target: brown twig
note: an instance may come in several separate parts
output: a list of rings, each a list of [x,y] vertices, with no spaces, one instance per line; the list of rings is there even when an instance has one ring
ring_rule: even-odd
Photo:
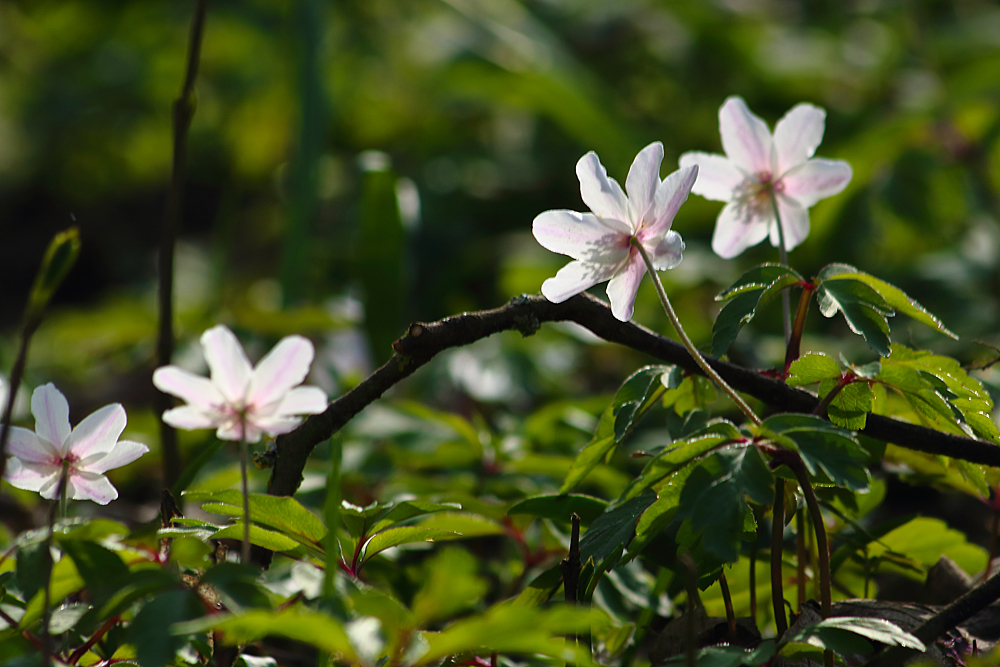
[[[173,162],[170,188],[168,194],[159,250],[158,276],[159,324],[157,347],[157,366],[170,365],[174,347],[173,312],[173,278],[174,250],[182,213],[183,199],[183,188],[186,172],[188,131],[195,111],[194,86],[198,71],[208,0],[197,0],[190,30],[185,78],[179,96],[174,102],[172,115],[173,131]],[[161,420],[160,424],[164,485],[170,488],[180,475],[182,468],[175,430]],[[159,415],[172,407],[172,399],[168,394],[157,392],[154,408]]]
[[[782,563],[784,520],[784,490],[785,480],[779,477],[775,477],[775,497],[773,509],[770,562],[770,573],[772,600],[772,605],[776,627],[778,640],[788,629],[784,606]]]
[[[462,314],[431,323],[416,323],[393,345],[395,353],[389,361],[353,389],[335,400],[323,413],[311,417],[291,433],[279,436],[276,443],[276,459],[269,484],[269,492],[274,495],[292,495],[299,488],[305,463],[312,449],[338,431],[358,413],[443,350],[466,345],[502,331],[517,330],[526,335],[533,333],[545,322],[568,321],[576,322],[607,341],[618,343],[694,373],[700,373],[700,369],[683,346],[634,323],[618,321],[604,302],[587,294],[582,294],[556,305],[539,296],[518,296],[500,308]],[[863,434],[913,450],[947,456],[985,465],[1000,466],[1000,448],[991,443],[941,432],[878,415],[869,415]],[[815,395],[749,369],[708,357],[707,362],[731,386],[778,410],[810,414],[819,402]]]

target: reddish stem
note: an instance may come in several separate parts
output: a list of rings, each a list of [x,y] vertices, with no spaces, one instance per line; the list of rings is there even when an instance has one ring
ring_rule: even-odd
[[[82,645],[71,654],[68,660],[69,663],[75,665],[90,649],[96,643],[121,620],[121,615],[117,615],[107,620],[83,645]]]
[[[802,290],[798,305],[787,348],[785,362],[785,372],[787,376],[789,365],[799,358],[801,341],[803,333],[805,321],[812,295],[819,285],[811,281],[803,281],[799,283]]]

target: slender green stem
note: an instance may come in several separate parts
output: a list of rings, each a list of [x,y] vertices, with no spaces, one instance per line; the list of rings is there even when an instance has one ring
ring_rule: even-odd
[[[750,616],[756,624],[757,618],[757,602],[756,579],[756,570],[758,551],[758,543],[755,539],[750,549],[748,575],[749,580],[750,610]],[[760,518],[755,515],[755,519]]]
[[[803,492],[815,534],[818,555],[821,607],[821,614],[824,619],[831,616],[831,587],[830,556],[826,532],[821,511],[804,466],[799,462],[791,467]],[[824,650],[824,660],[826,667],[833,667],[833,652]]]
[[[727,579],[724,572],[721,572],[719,580],[720,586],[725,607],[729,637],[733,641],[736,637],[736,626],[735,615],[730,591]]]
[[[775,620],[777,636],[779,640],[786,631],[788,627],[785,614],[784,603],[782,567],[782,550],[784,526],[784,506],[785,494],[784,489],[785,481],[780,477],[775,477],[775,496],[773,510],[770,562],[770,574],[773,612]]]
[[[639,241],[633,238],[631,243],[637,249],[645,264],[654,284],[662,306],[681,340],[691,356],[709,378],[725,391],[748,419],[757,425],[762,424],[761,420],[733,388],[728,385],[708,363],[700,352],[689,339],[672,307],[657,273],[648,254]]]
[[[51,553],[52,545],[54,538],[54,529],[60,505],[65,497],[69,466],[64,462],[56,495],[52,502],[49,513],[48,530],[43,549],[43,556],[46,571],[45,578],[43,600],[42,647],[42,664],[49,667],[53,664],[52,657],[52,639],[49,631],[51,619],[51,582],[54,565]]]
[[[787,254],[787,245],[774,191],[770,189],[770,197],[776,224],[778,229],[779,243],[779,257],[781,266],[788,267]],[[791,337],[790,297],[787,290],[782,290],[783,322],[786,344],[789,345]]]
[[[808,562],[808,557],[806,545],[806,530],[804,513],[800,510],[798,510],[795,517],[796,525],[796,573],[797,595],[797,607],[801,613],[802,606],[808,598],[806,587],[806,570]]]
[[[248,564],[250,561],[250,549],[251,545],[250,536],[250,508],[248,486],[248,444],[246,436],[246,418],[245,413],[241,413],[240,418],[240,459],[244,517],[244,524],[243,539],[241,547],[241,563]]]
[[[837,383],[822,399],[817,405],[812,414],[817,416],[824,417],[829,406],[839,393],[848,385],[858,380],[857,376],[852,372],[848,371]]]

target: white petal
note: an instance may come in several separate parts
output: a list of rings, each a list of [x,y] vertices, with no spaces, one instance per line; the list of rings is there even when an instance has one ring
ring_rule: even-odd
[[[621,261],[626,254],[631,230],[626,223],[608,218],[600,218],[596,215],[566,210],[551,210],[542,213],[535,218],[532,225],[532,232],[539,244],[551,251],[570,256],[574,259],[587,262]]]
[[[632,316],[636,297],[639,285],[646,271],[645,265],[637,249],[633,249],[628,260],[622,268],[609,282],[607,289],[607,293],[611,302],[612,314],[621,321],[628,321]]]
[[[655,205],[651,216],[647,218],[648,224],[639,234],[639,240],[644,241],[648,238],[662,238],[670,228],[674,218],[680,207],[687,199],[700,170],[697,164],[677,170],[664,179],[657,189],[655,195]]]
[[[698,165],[699,169],[697,178],[691,189],[694,193],[711,200],[720,201],[730,201],[746,177],[729,159],[722,155],[699,152],[689,152],[681,155],[679,162],[681,168]]]
[[[544,281],[541,288],[542,294],[550,301],[554,303],[560,303],[588,289],[594,285],[609,279],[614,275],[618,265],[610,263],[590,263],[574,260],[559,270],[555,276]]]
[[[38,492],[43,488],[57,482],[61,471],[61,465],[45,465],[22,461],[16,458],[10,458],[8,462],[3,478],[16,488]]]
[[[181,406],[164,412],[162,416],[163,421],[172,427],[184,430],[195,430],[209,428],[217,428],[222,419],[219,413],[208,413],[192,406]]]
[[[606,171],[595,152],[590,151],[577,162],[576,170],[581,186],[581,195],[584,202],[592,212],[601,217],[613,219],[628,223],[628,203],[625,195],[617,181],[608,177]]]
[[[109,470],[126,465],[136,460],[149,451],[149,447],[141,443],[130,441],[119,441],[112,451],[92,462],[82,461],[77,465],[78,469],[88,472],[101,474]]]
[[[8,443],[8,453],[26,463],[47,463],[56,464],[62,457],[61,451],[57,451],[51,443],[38,437],[35,432],[21,427],[11,427]]]
[[[258,428],[272,436],[275,436],[290,432],[298,426],[302,421],[300,418],[278,417],[272,417],[267,419],[255,420],[254,427]],[[258,431],[257,440],[261,437]],[[249,428],[247,433],[250,434]]]
[[[846,161],[816,158],[808,161],[785,174],[780,181],[782,194],[794,198],[803,208],[809,208],[821,199],[840,193],[852,179],[852,169]]]
[[[825,126],[825,110],[804,102],[793,107],[776,125],[773,140],[773,144],[777,165],[777,173],[781,174],[811,158],[822,140]]]
[[[74,428],[68,440],[66,450],[73,453],[77,458],[81,459],[111,451],[126,426],[126,414],[124,408],[119,404],[112,404],[95,411]]]
[[[280,400],[282,396],[294,387],[302,383],[308,373],[315,354],[312,342],[302,336],[292,335],[284,338],[261,360],[253,371],[248,394],[248,406],[269,404]]]
[[[672,269],[679,265],[682,260],[685,245],[681,237],[677,232],[670,230],[652,247],[648,245],[644,245],[650,255],[654,268],[660,271]]]
[[[322,389],[315,387],[297,387],[286,394],[274,412],[275,416],[317,414],[325,411],[329,404],[327,395]]]
[[[810,227],[807,209],[798,205],[793,199],[780,195],[777,199],[778,211],[781,218],[782,228],[784,232],[786,249],[790,251],[802,242],[808,235]],[[779,239],[777,225],[771,223],[769,232],[772,245],[779,246]]]
[[[35,389],[31,399],[32,411],[36,421],[36,426],[35,430],[39,437],[52,443],[61,453],[65,453],[64,445],[70,433],[69,408],[66,398],[51,382]]]
[[[641,221],[653,206],[660,180],[659,174],[664,152],[662,143],[657,141],[650,144],[640,151],[635,158],[630,168],[626,181],[626,189],[628,197],[628,202],[632,215],[630,219],[636,222]]]
[[[241,432],[239,420],[233,419],[219,426],[216,432],[216,436],[221,440],[232,441],[239,441],[241,438]],[[253,443],[259,442],[263,434],[261,430],[253,420],[248,420],[246,424],[246,442]]]
[[[227,327],[219,325],[203,333],[201,340],[206,360],[210,368],[212,381],[230,404],[243,406],[252,372],[252,367],[239,341]]]
[[[727,259],[735,257],[748,248],[759,243],[767,237],[771,218],[763,218],[752,215],[746,206],[740,206],[738,202],[731,202],[723,208],[718,217],[712,240],[712,250],[721,257]]]
[[[193,374],[176,366],[165,366],[154,370],[153,379],[154,385],[161,391],[179,398],[189,404],[208,409],[215,408],[226,402],[224,397],[215,385],[207,378]]]
[[[770,171],[772,167],[771,162],[771,151],[772,139],[766,123],[750,111],[742,98],[734,96],[727,99],[719,110],[720,131],[723,148],[729,160],[746,173],[751,174]]]
[[[118,492],[106,477],[100,474],[79,471],[75,471],[68,477],[67,497],[76,500],[91,500],[101,505],[105,505],[118,498]]]

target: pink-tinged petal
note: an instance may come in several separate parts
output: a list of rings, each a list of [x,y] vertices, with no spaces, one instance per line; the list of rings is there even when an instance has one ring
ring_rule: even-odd
[[[67,452],[71,452],[79,459],[87,458],[97,454],[103,454],[112,450],[126,425],[126,414],[124,408],[119,404],[112,404],[95,411],[74,428],[68,440]]]
[[[58,482],[61,471],[61,465],[47,465],[23,461],[12,457],[8,462],[3,478],[16,488],[37,492]]]
[[[755,245],[767,238],[771,219],[753,216],[749,208],[737,202],[731,202],[725,206],[718,217],[712,240],[712,249],[716,254],[725,259],[736,257],[746,249]]]
[[[638,234],[641,240],[663,237],[669,229],[679,209],[687,199],[698,176],[699,168],[696,164],[688,167],[681,168],[667,176],[658,187],[655,194],[655,205],[651,216],[647,216],[647,226]]]
[[[252,367],[239,341],[227,327],[219,324],[203,333],[201,340],[206,360],[210,368],[212,381],[230,404],[243,406],[252,374]]]
[[[280,417],[277,416],[259,420],[255,420],[254,426],[271,436],[275,436],[287,433],[293,430],[300,424],[302,420],[298,418]]]
[[[621,261],[625,255],[631,233],[631,229],[623,222],[608,218],[600,218],[596,215],[566,210],[551,210],[542,213],[535,218],[532,225],[532,233],[541,246],[551,251],[570,256],[574,259],[586,262],[598,262]]]
[[[590,151],[577,162],[576,170],[581,186],[581,195],[584,202],[592,212],[601,217],[617,220],[628,223],[628,201],[620,185],[613,179],[609,178],[605,169],[595,152]]]
[[[640,151],[635,158],[630,168],[626,181],[626,189],[628,197],[628,203],[632,214],[630,219],[637,222],[642,220],[653,206],[655,197],[660,181],[659,173],[664,154],[663,145],[658,141],[650,144]]]
[[[61,459],[62,453],[55,448],[51,443],[38,437],[33,431],[19,427],[11,427],[8,443],[8,453],[26,463],[50,463],[54,464]]]
[[[35,389],[31,399],[32,412],[36,421],[35,431],[39,437],[52,443],[61,453],[65,453],[64,445],[71,431],[69,416],[69,406],[65,397],[51,382]]]
[[[777,204],[785,239],[786,249],[790,251],[802,242],[808,236],[810,225],[807,209],[801,206],[793,199],[780,195],[777,199]],[[771,243],[776,247],[780,244],[777,225],[771,223],[769,231]]]
[[[248,394],[248,406],[266,405],[280,400],[283,395],[304,381],[315,355],[314,347],[311,341],[301,336],[292,335],[284,338],[261,360],[253,371]]]
[[[123,440],[118,442],[113,450],[103,456],[81,461],[76,465],[77,469],[86,472],[102,474],[109,470],[124,466],[136,460],[149,451],[148,446],[137,442]]]
[[[672,269],[679,265],[682,260],[685,245],[681,237],[677,232],[670,230],[651,247],[648,245],[644,245],[650,255],[654,267],[659,271]]]
[[[324,391],[316,387],[299,387],[292,390],[285,395],[273,413],[276,416],[318,414],[324,412],[329,404],[328,397]]]
[[[734,96],[727,99],[720,109],[719,114],[721,141],[727,157],[740,169],[749,174],[768,172],[772,169],[771,160],[772,139],[766,123],[751,112],[742,98]]]
[[[154,385],[161,391],[179,398],[189,404],[207,409],[212,409],[224,404],[226,400],[216,386],[207,378],[193,374],[176,366],[165,366],[154,370],[153,379]]]
[[[607,293],[611,302],[612,313],[620,321],[628,321],[633,316],[634,304],[639,286],[646,271],[646,267],[637,249],[633,249],[628,260],[622,268],[609,282],[607,289]]]
[[[68,477],[67,497],[76,500],[91,500],[103,506],[118,498],[117,490],[104,475],[80,471],[75,471]]]
[[[190,406],[182,406],[164,412],[162,416],[163,421],[172,427],[184,430],[195,430],[218,427],[222,419],[220,413],[209,413]]]
[[[590,263],[574,260],[559,270],[555,276],[544,281],[541,288],[542,294],[550,301],[554,303],[560,303],[582,292],[599,283],[610,279],[616,272],[618,265],[609,263]]]
[[[825,110],[810,104],[802,103],[795,106],[778,121],[775,127],[773,142],[777,164],[777,173],[781,174],[811,158],[822,141],[825,127]]]
[[[239,441],[241,437],[240,421],[234,419],[220,426],[217,430],[216,435],[220,440],[233,441]],[[261,430],[253,420],[248,420],[246,424],[246,442],[253,443],[259,442],[263,434]]]
[[[809,208],[821,199],[840,193],[850,182],[852,175],[852,169],[846,161],[814,158],[791,170],[783,176],[780,182],[782,187],[781,194],[793,198],[804,208]]]
[[[679,161],[680,167],[698,166],[699,170],[697,178],[690,191],[711,200],[720,201],[730,201],[746,178],[745,174],[738,169],[729,159],[722,155],[699,152],[689,152],[682,154]]]

